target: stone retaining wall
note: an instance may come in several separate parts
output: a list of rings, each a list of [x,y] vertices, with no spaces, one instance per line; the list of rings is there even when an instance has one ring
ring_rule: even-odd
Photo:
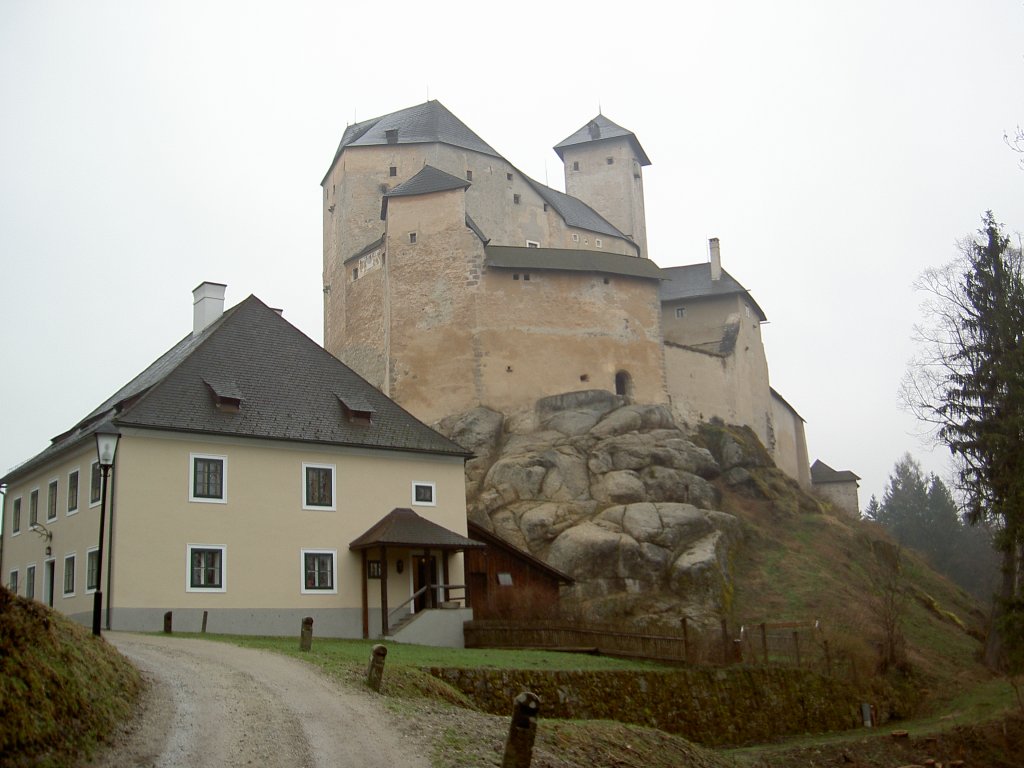
[[[848,682],[806,671],[782,668],[733,667],[690,669],[666,672],[606,671],[539,671],[431,668],[430,673],[466,694],[485,712],[508,715],[514,696],[527,689],[541,696],[541,718],[610,719],[657,728],[706,745],[735,745],[768,741],[785,735],[842,730],[861,727],[860,702],[871,700]],[[881,700],[895,695],[890,691],[872,701],[880,714],[893,710],[893,703]]]

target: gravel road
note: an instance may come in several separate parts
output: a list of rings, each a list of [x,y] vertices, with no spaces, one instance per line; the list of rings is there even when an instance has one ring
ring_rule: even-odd
[[[107,768],[131,766],[218,768],[222,766],[286,766],[290,768],[354,766],[361,768],[429,768],[424,744],[403,730],[373,692],[345,689],[302,662],[269,652],[241,648],[228,644],[202,640],[108,632],[104,637],[139,667],[150,684],[137,717],[116,737],[113,745],[86,765]]]

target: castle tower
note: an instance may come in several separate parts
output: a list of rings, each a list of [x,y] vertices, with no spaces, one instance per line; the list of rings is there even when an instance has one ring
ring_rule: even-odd
[[[634,134],[599,114],[584,126],[554,147],[564,165],[566,193],[583,201],[636,243],[642,257],[648,258],[642,173],[642,167],[652,164]]]

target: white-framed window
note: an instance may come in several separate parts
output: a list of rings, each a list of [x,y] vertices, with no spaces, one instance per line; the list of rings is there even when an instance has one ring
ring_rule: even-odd
[[[226,546],[222,545],[196,544],[187,544],[186,592],[226,592]]]
[[[303,509],[321,510],[335,510],[335,487],[336,465],[302,463],[302,503]]]
[[[97,506],[101,500],[101,469],[98,460],[93,460],[91,464],[90,475],[90,507]]]
[[[686,312],[686,306],[680,306],[675,308],[675,316],[677,319],[681,319],[685,318]]]
[[[63,597],[73,597],[75,594],[75,583],[76,557],[73,553],[65,556],[64,561],[63,584]]]
[[[302,549],[300,558],[301,574],[301,594],[337,594],[337,589],[336,550],[324,550]]]
[[[32,490],[30,494],[29,509],[29,519],[28,521],[30,530],[38,521],[38,512],[39,490],[38,488]]]
[[[580,237],[578,233],[572,233],[571,238],[572,242],[577,243],[580,241]]]
[[[36,568],[35,564],[31,564],[26,567],[25,590],[25,597],[28,599],[34,599],[35,595],[35,580]]]
[[[17,594],[19,589],[19,571],[16,569],[12,569],[9,574],[8,587],[13,594]]]
[[[413,481],[412,486],[412,504],[416,506],[436,506],[436,483],[427,481]]]
[[[525,241],[528,248],[538,248],[540,247],[540,243],[538,241],[530,240],[529,239]]]
[[[12,535],[20,535],[21,525],[21,513],[22,501],[21,496],[12,500]]]
[[[598,238],[595,238],[595,247],[600,248],[602,248],[603,243],[602,239]]]
[[[208,503],[227,503],[227,457],[222,455],[213,455],[194,453],[190,453],[189,490],[189,501]]]
[[[57,520],[57,507],[58,483],[58,479],[51,479],[48,485],[47,508],[47,521]]]
[[[86,593],[93,593],[98,590],[99,578],[99,554],[98,547],[92,547],[87,552],[87,572]]]
[[[67,515],[75,514],[78,510],[79,469],[69,471],[67,485]]]

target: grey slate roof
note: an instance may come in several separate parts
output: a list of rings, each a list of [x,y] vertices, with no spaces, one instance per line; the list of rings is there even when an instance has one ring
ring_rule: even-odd
[[[111,417],[116,426],[417,452],[468,457],[466,451],[409,414],[253,295],[229,310],[196,337],[191,333],[67,432],[54,438],[49,448],[13,470],[2,482],[29,472],[52,457],[89,439],[99,424]],[[216,382],[241,400],[240,410],[234,414],[217,408],[208,382]],[[353,424],[343,417],[342,400],[360,403],[374,412],[371,425]]]
[[[601,251],[487,245],[485,249],[485,266],[500,268],[597,272],[658,280],[663,279],[663,272],[652,260]]]
[[[553,148],[564,162],[564,149],[571,146],[625,137],[629,139],[638,158],[643,166],[651,165],[651,162],[633,132],[621,127],[607,118],[602,114],[598,115]]]
[[[581,200],[541,184],[523,175],[523,177],[535,190],[563,219],[570,226],[598,233],[630,240],[627,236]]]
[[[723,269],[721,279],[717,281],[711,279],[711,263],[697,264],[664,268],[662,272],[665,281],[661,285],[660,300],[664,302],[682,299],[735,295],[740,295],[746,298],[758,313],[761,320],[766,321],[766,316],[761,308],[744,287]]]
[[[852,482],[856,483],[860,478],[854,472],[847,470],[837,471],[826,464],[819,459],[814,462],[810,468],[811,479],[813,484],[820,484]]]
[[[405,196],[412,196],[456,189],[464,189],[471,186],[470,182],[429,165],[425,165],[420,171],[411,178],[387,192],[385,198]]]
[[[409,508],[396,508],[360,536],[350,543],[349,549],[356,550],[380,546],[424,547],[448,550],[458,550],[474,548],[484,548],[484,544],[470,539],[423,518]]]
[[[344,149],[353,146],[388,145],[388,131],[397,130],[396,140],[398,144],[428,143],[439,142],[497,157],[501,156],[437,100],[431,100],[424,103],[348,126],[345,131],[331,164],[331,168]]]

